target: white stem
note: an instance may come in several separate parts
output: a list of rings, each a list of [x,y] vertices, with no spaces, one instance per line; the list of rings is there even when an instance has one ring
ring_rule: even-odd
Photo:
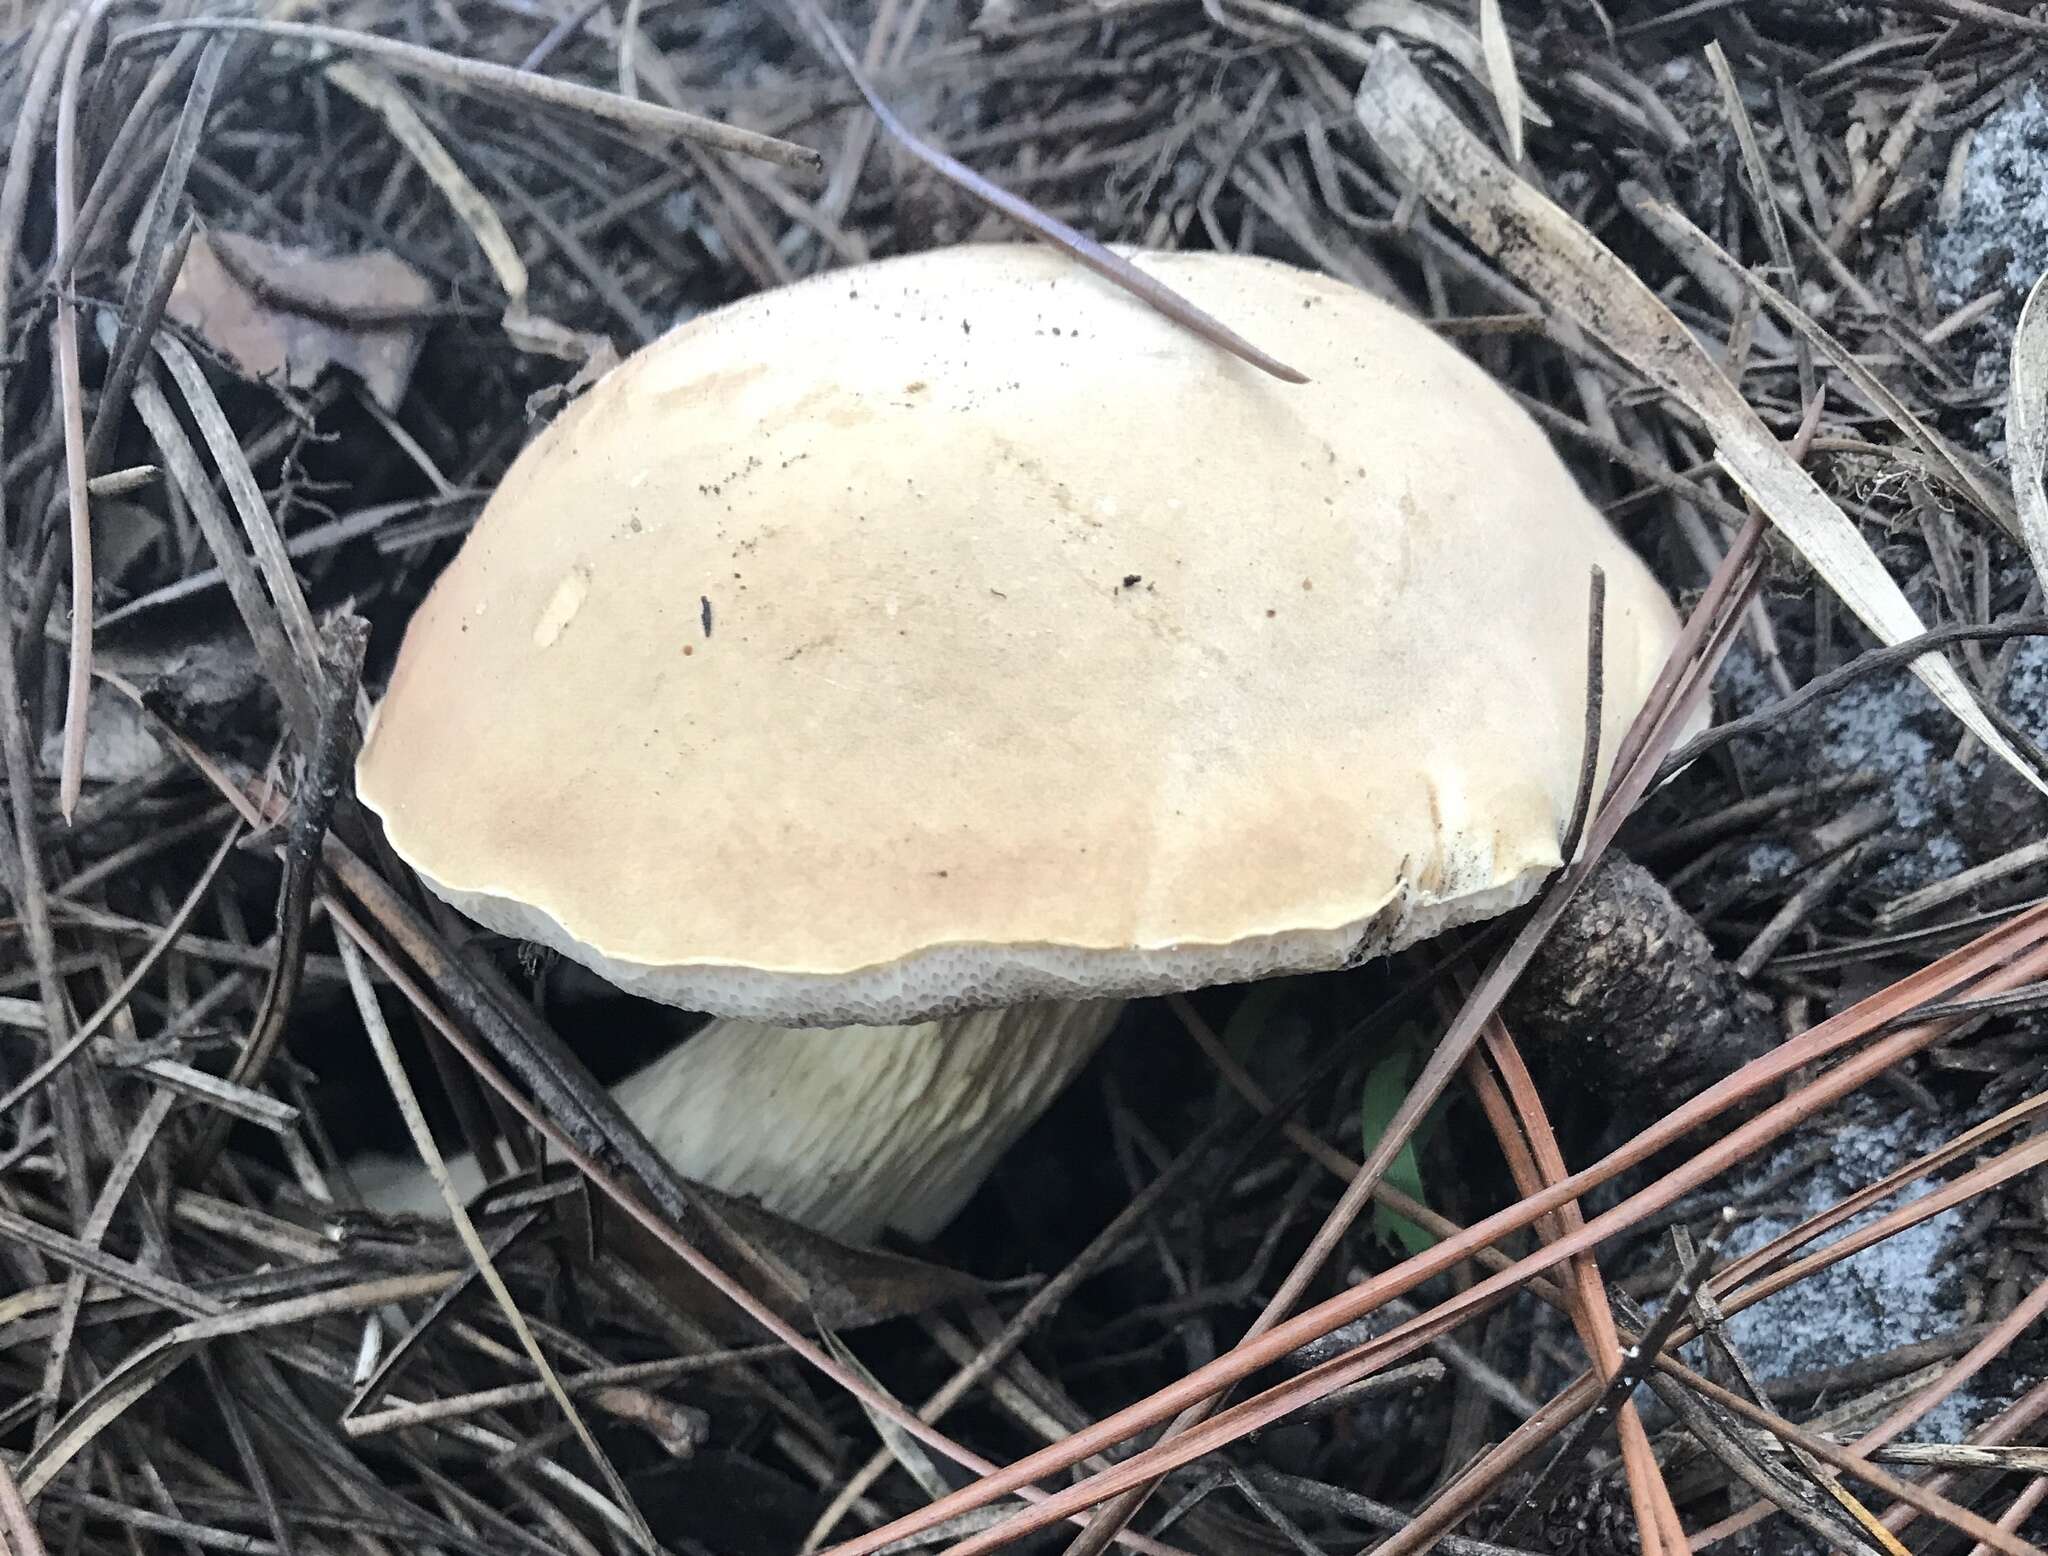
[[[1085,1065],[1115,1023],[1121,1000],[1035,1002],[904,1026],[796,1029],[719,1019],[613,1088],[618,1103],[682,1175],[730,1193],[756,1198],[768,1208],[819,1232],[853,1242],[871,1240],[887,1226],[920,1240],[935,1235],[963,1207],[1002,1155]],[[371,1208],[429,1216],[446,1214],[439,1192],[416,1163],[373,1156],[351,1166]],[[447,1162],[458,1191],[473,1195],[483,1184],[473,1158],[466,1155]]]

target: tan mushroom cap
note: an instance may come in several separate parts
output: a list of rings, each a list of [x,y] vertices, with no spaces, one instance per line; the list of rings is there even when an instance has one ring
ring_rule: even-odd
[[[526,448],[412,623],[358,767],[359,788],[401,854],[448,900],[488,927],[550,944],[632,991],[692,1009],[796,1025],[896,1022],[1025,999],[1138,994],[1338,966],[1507,909],[1555,869],[1581,763],[1588,569],[1608,574],[1604,749],[1612,751],[1674,637],[1676,620],[1660,587],[1584,498],[1536,425],[1476,366],[1413,319],[1339,282],[1256,258],[1138,253],[1137,262],[1311,377],[1304,387],[1263,376],[1049,249],[1004,245],[955,248],[829,274],[704,315],[633,355]]]

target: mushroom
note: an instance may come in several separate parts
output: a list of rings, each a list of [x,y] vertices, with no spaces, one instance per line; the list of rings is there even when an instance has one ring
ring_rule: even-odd
[[[848,1239],[935,1232],[1106,1035],[1124,998],[1352,964],[1523,903],[1557,866],[1584,759],[1587,575],[1607,575],[1601,769],[1648,690],[1677,630],[1668,598],[1574,483],[1537,426],[1483,371],[1413,318],[1342,283],[1262,258],[1132,251],[1137,265],[1308,373],[1305,388],[1270,379],[1045,247],[961,246],[832,272],[699,316],[616,366],[523,451],[410,625],[357,767],[358,791],[429,888],[486,928],[550,946],[633,994],[723,1018],[621,1085],[625,1109],[682,1171]],[[373,1201],[421,1208],[420,1178],[379,1173]]]
[[[917,1023],[824,1030],[715,1019],[613,1088],[616,1101],[685,1176],[729,1193],[753,1196],[796,1223],[851,1242],[871,1241],[885,1226],[924,1241],[934,1236],[956,1215],[999,1158],[1086,1063],[1114,1024],[1122,1001],[1036,1001]],[[445,1213],[438,1188],[414,1163],[374,1158],[355,1166],[357,1187],[378,1210],[431,1216]],[[466,1154],[449,1165],[459,1192],[469,1196],[484,1185],[474,1159]]]

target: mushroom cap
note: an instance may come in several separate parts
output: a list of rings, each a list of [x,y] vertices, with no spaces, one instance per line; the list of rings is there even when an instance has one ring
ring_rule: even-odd
[[[1224,353],[1112,284],[1042,246],[975,244],[833,272],[699,316],[619,364],[525,448],[411,624],[358,764],[359,793],[430,887],[486,927],[549,944],[631,991],[695,1010],[802,1026],[895,1022],[1032,999],[1136,995],[1344,965],[1520,904],[1556,866],[1582,763],[1588,570],[1607,573],[1603,763],[1645,696],[1677,630],[1665,593],[1585,498],[1537,426],[1483,371],[1408,315],[1339,282],[1260,258],[1134,252],[1133,261],[1311,377],[1291,387]]]

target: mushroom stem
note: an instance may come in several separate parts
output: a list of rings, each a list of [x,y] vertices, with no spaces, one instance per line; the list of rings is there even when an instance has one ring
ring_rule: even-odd
[[[960,1211],[1002,1155],[1082,1069],[1114,1026],[1123,1000],[1029,1002],[908,1025],[794,1029],[719,1018],[613,1088],[621,1107],[683,1176],[749,1198],[810,1229],[851,1242],[871,1241],[886,1227],[923,1240],[936,1234]],[[370,1207],[388,1213],[444,1214],[439,1192],[418,1164],[375,1156],[354,1164],[353,1173]],[[483,1185],[474,1159],[466,1154],[449,1162],[457,1190],[471,1195]]]

